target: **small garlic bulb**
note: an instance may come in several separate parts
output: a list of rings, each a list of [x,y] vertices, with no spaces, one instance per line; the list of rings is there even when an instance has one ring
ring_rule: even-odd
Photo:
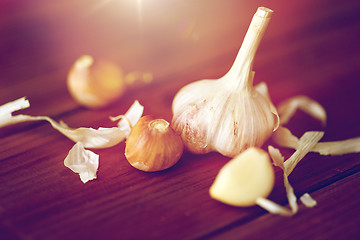
[[[125,155],[129,163],[134,167],[140,170],[149,172],[160,171],[169,168],[178,162],[183,152],[184,147],[180,136],[172,129],[167,121],[163,119],[156,119],[151,116],[144,116],[134,125],[127,140],[126,140]]]
[[[238,54],[233,65],[227,74],[221,78],[216,80],[202,80],[194,82],[182,88],[176,95],[173,101],[172,107],[173,115],[172,125],[175,131],[180,133],[186,148],[193,153],[206,153],[212,151],[216,151],[226,156],[233,157],[249,147],[261,146],[279,125],[279,117],[267,93],[267,89],[265,84],[259,85],[259,87],[253,87],[253,81],[254,73],[252,69],[253,60],[257,49],[271,16],[273,11],[264,7],[260,7],[255,14],[249,28]]]
[[[67,84],[70,93],[77,102],[82,105],[89,108],[96,108],[103,107],[113,102],[117,99],[122,96],[126,88],[126,86],[122,70],[114,63],[103,60],[98,60],[94,62],[94,59],[88,55],[83,55],[75,62],[68,75]]]

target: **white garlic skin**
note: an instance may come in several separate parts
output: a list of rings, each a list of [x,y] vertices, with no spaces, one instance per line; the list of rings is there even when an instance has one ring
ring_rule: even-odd
[[[260,147],[269,137],[278,125],[277,115],[273,111],[273,106],[270,100],[267,96],[262,94],[252,87],[245,89],[234,91],[234,89],[224,87],[227,78],[216,80],[203,80],[192,83],[182,88],[175,96],[172,107],[173,115],[172,125],[175,131],[180,133],[186,148],[191,152],[200,154],[215,151],[220,153],[225,156],[233,157],[250,147]]]

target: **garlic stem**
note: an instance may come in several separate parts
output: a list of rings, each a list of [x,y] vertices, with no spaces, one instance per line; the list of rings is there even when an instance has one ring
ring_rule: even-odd
[[[254,58],[259,45],[266,29],[272,14],[274,11],[265,7],[259,7],[252,20],[249,27],[237,56],[234,63],[229,71],[225,76],[225,78],[229,78],[237,81],[232,82],[239,88],[248,89],[252,88],[253,82],[253,78],[252,67]]]

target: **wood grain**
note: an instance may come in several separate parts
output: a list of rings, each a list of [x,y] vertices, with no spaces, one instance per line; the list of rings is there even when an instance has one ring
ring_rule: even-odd
[[[312,209],[301,206],[298,214],[290,218],[275,216],[258,207],[238,208],[225,205],[210,198],[208,190],[219,170],[229,159],[216,153],[197,155],[185,153],[174,167],[158,173],[145,173],[132,168],[124,157],[124,142],[111,148],[94,151],[100,155],[100,164],[97,179],[83,185],[78,176],[64,166],[63,159],[74,144],[55,130],[46,121],[20,124],[0,129],[0,239],[246,239],[359,239],[359,182],[360,158],[358,154],[339,156],[322,156],[313,153],[306,155],[289,178],[298,197],[308,191],[319,203]],[[229,69],[239,48],[251,18],[257,7],[263,5],[262,1],[213,0],[185,1],[143,1],[142,22],[135,1],[111,1],[100,6],[96,0],[60,1],[54,3],[43,0],[26,1],[19,0],[0,2],[0,104],[25,96],[30,100],[31,108],[20,112],[33,115],[48,115],[57,120],[62,120],[72,127],[109,127],[114,125],[108,118],[125,112],[136,98],[145,106],[145,113],[172,121],[171,105],[173,97],[181,87],[195,80],[219,78]],[[321,0],[317,1],[267,1],[266,6],[275,10],[273,17],[255,58],[255,84],[265,80],[275,104],[295,95],[306,95],[320,102],[327,109],[328,121],[323,141],[331,141],[360,136],[360,96],[359,92],[360,64],[360,47],[357,36],[360,29],[360,3],[355,0]],[[73,62],[83,54],[91,54],[96,58],[114,60],[126,73],[136,70],[153,72],[154,79],[151,84],[140,84],[130,89],[114,104],[99,110],[85,109],[73,101],[66,88],[66,76]],[[318,122],[299,112],[287,126],[299,137],[304,131],[322,129]],[[269,198],[285,206],[287,202],[280,169],[275,168],[276,184]],[[280,149],[287,156],[293,152],[286,149]]]

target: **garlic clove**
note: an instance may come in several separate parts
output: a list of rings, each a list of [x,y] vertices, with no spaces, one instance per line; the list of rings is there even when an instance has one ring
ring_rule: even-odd
[[[173,115],[172,124],[174,130],[180,134],[187,149],[191,152],[200,154],[212,151],[216,151],[228,157],[234,157],[249,147],[260,147],[279,126],[279,117],[276,110],[269,97],[266,85],[263,84],[255,88],[252,86],[254,74],[251,68],[255,54],[261,39],[264,33],[273,11],[264,7],[260,7],[255,14],[245,38],[233,65],[227,74],[221,78],[216,80],[207,79],[194,82],[184,87],[175,95],[172,106]]]
[[[169,168],[178,162],[183,152],[183,144],[179,135],[172,129],[167,121],[163,119],[156,119],[151,116],[144,116],[135,124],[130,133],[127,140],[126,140],[125,155],[129,163],[134,167],[140,170],[149,172],[160,171]]]
[[[122,70],[114,63],[103,60],[97,60],[96,63],[90,55],[83,55],[74,64],[68,75],[67,84],[69,91],[73,98],[80,104],[89,108],[96,108],[103,107],[111,103],[120,97],[124,92],[126,87]]]
[[[261,149],[255,148],[250,148],[228,162],[219,172],[209,191],[211,197],[227,204],[235,206],[251,206],[256,204],[256,200],[261,197],[264,198],[268,196],[272,190],[274,185],[274,171],[267,153]]]

